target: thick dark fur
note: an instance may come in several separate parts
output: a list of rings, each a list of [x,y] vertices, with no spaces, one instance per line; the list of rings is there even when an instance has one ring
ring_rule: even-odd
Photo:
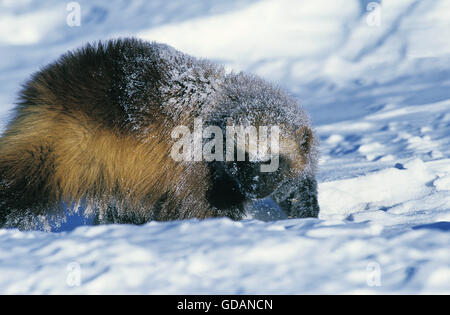
[[[317,216],[318,212],[316,183],[314,177],[317,154],[317,142],[311,130],[308,118],[295,101],[279,89],[255,77],[242,74],[225,74],[222,68],[203,60],[199,60],[181,53],[168,46],[134,39],[124,39],[97,43],[68,53],[32,76],[22,89],[16,108],[16,115],[0,139],[0,226],[25,228],[33,228],[42,222],[41,218],[63,215],[63,204],[73,209],[77,203],[87,204],[88,212],[95,213],[99,223],[116,222],[144,223],[151,220],[167,220],[227,216],[233,219],[241,219],[245,214],[244,204],[250,199],[271,195],[291,217]],[[278,124],[283,126],[280,168],[274,173],[264,173],[256,188],[252,180],[260,164],[247,162],[176,162],[169,156],[174,140],[169,136],[176,125],[192,126],[193,118],[203,117],[205,124],[212,123],[225,127],[225,119],[232,119],[233,123],[263,125]]]

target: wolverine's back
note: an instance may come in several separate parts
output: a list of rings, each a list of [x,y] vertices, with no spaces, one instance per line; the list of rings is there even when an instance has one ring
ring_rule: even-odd
[[[83,112],[104,125],[118,129],[126,127],[124,123],[133,110],[140,110],[144,107],[149,108],[151,103],[158,104],[160,97],[158,87],[161,76],[162,60],[160,56],[160,50],[168,46],[154,43],[148,43],[135,39],[128,39],[124,40],[114,40],[103,43],[89,44],[84,47],[64,55],[32,76],[31,80],[27,82],[20,94],[17,110],[19,115],[26,114],[28,109],[36,106],[45,107],[60,113]],[[146,106],[141,106],[144,101]]]

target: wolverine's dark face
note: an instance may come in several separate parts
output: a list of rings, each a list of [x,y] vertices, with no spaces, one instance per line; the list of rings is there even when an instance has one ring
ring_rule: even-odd
[[[261,171],[262,165],[269,165],[271,161],[263,162],[253,162],[248,160],[244,161],[230,162],[226,164],[227,172],[238,182],[242,192],[249,199],[258,199],[267,197],[272,193],[289,177],[291,170],[289,162],[284,155],[278,155],[276,163],[277,167],[274,171],[266,172]]]
[[[277,204],[283,211],[286,217],[317,217],[319,209],[317,202],[317,192],[316,183],[312,174],[307,169],[310,150],[312,143],[312,134],[309,128],[302,127],[293,132],[282,132],[279,139],[279,150],[276,155],[270,153],[270,158],[263,161],[252,161],[249,151],[245,150],[245,160],[216,162],[211,164],[214,174],[214,186],[209,197],[212,204],[219,208],[225,208],[229,207],[240,208],[243,203],[256,202],[264,198],[269,198]],[[266,167],[269,165],[277,168]]]

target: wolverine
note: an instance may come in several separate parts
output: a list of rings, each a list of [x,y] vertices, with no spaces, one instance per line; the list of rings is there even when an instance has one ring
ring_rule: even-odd
[[[85,215],[94,214],[98,223],[125,223],[142,224],[152,220],[161,221],[197,218],[228,217],[236,221],[245,218],[247,203],[264,198],[271,198],[289,218],[317,217],[319,212],[315,174],[318,160],[318,143],[309,118],[296,99],[278,87],[250,74],[230,72],[207,60],[192,57],[164,44],[131,38],[95,42],[65,54],[33,75],[24,85],[17,99],[14,116],[0,139],[0,227],[15,227],[21,229],[34,229],[50,218],[63,219],[68,211],[79,211],[82,205]],[[172,137],[174,128],[181,125],[192,127],[196,119],[201,119],[204,125],[216,126],[225,132],[227,126],[278,126],[280,131],[277,169],[270,172],[261,172],[261,166],[270,162],[266,160],[249,159],[248,145],[233,154],[244,156],[245,160],[240,159],[210,160],[175,160],[170,155],[177,140]]]

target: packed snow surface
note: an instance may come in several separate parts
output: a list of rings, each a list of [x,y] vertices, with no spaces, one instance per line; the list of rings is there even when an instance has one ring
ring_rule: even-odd
[[[166,43],[187,53],[223,64],[227,70],[245,70],[277,83],[298,98],[309,112],[321,142],[321,157],[318,177],[320,214],[318,219],[286,219],[276,214],[275,206],[262,202],[251,218],[237,223],[227,219],[151,222],[142,226],[120,225],[91,226],[75,215],[51,232],[0,229],[0,293],[119,293],[220,294],[377,293],[450,293],[450,26],[448,1],[387,0],[382,2],[336,0],[296,1],[292,0],[198,1],[109,1],[103,4],[80,0],[81,26],[68,27],[66,4],[59,1],[0,1],[0,131],[9,120],[16,93],[30,74],[68,50],[90,41],[121,36],[133,36]]]

